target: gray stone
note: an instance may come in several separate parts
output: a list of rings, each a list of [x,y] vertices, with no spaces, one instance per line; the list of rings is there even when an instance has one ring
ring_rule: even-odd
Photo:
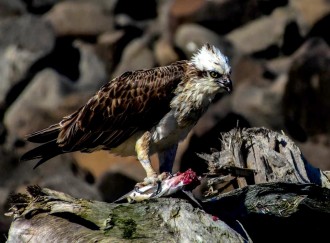
[[[274,73],[278,75],[282,74],[286,74],[288,71],[290,67],[292,62],[292,58],[291,57],[287,57],[283,56],[282,57],[276,58],[269,61],[268,61],[266,65],[269,70]]]
[[[137,38],[130,42],[125,48],[122,55],[120,62],[116,68],[112,76],[113,77],[114,77],[118,76],[127,71],[131,71],[141,69],[145,69],[154,67],[155,63],[154,57],[152,51],[148,48],[146,40],[143,38]]]
[[[19,97],[9,108],[5,113],[4,122],[10,136],[19,137],[23,138],[27,134],[42,128],[47,127],[64,114],[61,114],[61,110],[59,108],[63,101],[63,98],[71,92],[73,88],[71,83],[69,80],[50,69],[46,69],[37,74],[33,80],[32,80]]]
[[[262,15],[262,12],[258,5],[257,1],[253,0],[248,0],[244,1],[238,0],[214,0],[210,1],[194,0],[175,0],[170,9],[171,22],[174,27],[183,23],[201,23],[211,29],[219,33],[226,33],[239,26]]]
[[[8,17],[11,16],[15,16],[20,15],[26,12],[26,8],[22,1],[20,0],[1,0],[0,3],[0,18]]]
[[[23,16],[15,18],[8,18],[0,21],[0,48],[6,47],[12,45],[14,45],[21,49],[24,49],[36,53],[42,53],[49,52],[53,48],[54,42],[54,34],[49,24],[42,19],[28,14]]]
[[[112,14],[113,13],[117,3],[118,3],[119,0],[93,0],[93,2],[97,4],[105,11]],[[74,1],[81,2],[82,2],[82,1],[82,0],[74,0]],[[90,0],[83,0],[83,1],[85,1],[86,2],[90,2]]]
[[[28,185],[37,185],[54,189],[67,193],[79,198],[85,198],[97,200],[101,200],[101,197],[95,185],[87,183],[85,180],[74,174],[72,170],[72,163],[74,163],[71,154],[64,154],[55,157],[48,161],[34,170],[33,167],[37,161],[25,161],[24,163],[20,163],[15,170],[7,171],[11,176],[5,182],[6,187],[15,192],[23,192]]]
[[[21,17],[7,19],[0,21],[0,76],[1,80],[0,85],[0,103],[4,102],[5,97],[8,91],[23,78],[25,77],[27,71],[38,59],[51,51],[54,45],[54,34],[50,26],[46,22],[39,18],[29,15],[25,15]]]
[[[72,174],[72,172],[68,166],[65,167],[65,170],[59,170],[53,166],[53,174],[54,175],[45,177],[39,184],[40,186],[56,190],[67,193],[75,197],[80,198],[84,198],[92,200],[103,200],[99,192],[97,186],[89,184],[81,179]],[[50,161],[47,163],[51,163],[55,161]]]
[[[182,24],[177,30],[174,37],[175,45],[179,47],[185,54],[189,59],[195,51],[203,45],[207,43],[214,45],[220,49],[223,53],[229,57],[229,59],[232,59],[234,55],[234,51],[230,42],[220,36],[216,33],[202,26],[195,24]]]
[[[235,92],[232,97],[232,106],[234,112],[240,114],[246,118],[253,128],[255,125],[256,127],[263,126],[269,128],[275,127],[280,128],[283,123],[283,119],[280,119],[279,115],[280,104],[281,98],[276,98],[276,94],[269,91],[269,87],[261,87],[248,82],[247,82],[236,88]]]
[[[64,116],[69,114],[81,106],[107,81],[107,77],[104,65],[95,53],[94,46],[77,41],[74,44],[79,50],[81,54],[79,66],[80,75],[77,81],[73,82],[51,69],[45,69],[36,75],[18,98],[8,109],[5,114],[4,123],[8,131],[9,136],[14,140],[16,136],[22,138],[27,134],[36,130],[46,127],[58,121]]]
[[[160,39],[156,41],[154,48],[154,52],[156,60],[158,65],[163,66],[168,65],[174,62],[179,60],[179,56],[174,49],[173,45],[171,45],[171,43],[165,39]]]
[[[284,74],[279,76],[278,78],[271,82],[264,80],[263,75],[264,69],[261,64],[250,59],[242,58],[233,69],[233,80],[235,80],[233,93],[230,97],[231,101],[231,105],[234,112],[243,116],[247,119],[251,126],[257,126],[255,127],[263,126],[268,128],[277,130],[279,129],[283,129],[284,125],[282,111],[282,100],[286,84],[287,84],[287,75]]]
[[[92,95],[107,81],[107,75],[105,65],[96,54],[95,46],[90,44],[85,43],[78,40],[74,42],[74,46],[79,49],[80,53],[79,71],[80,75],[78,80],[75,84],[75,88],[79,91],[83,91],[88,92]]]
[[[259,18],[244,25],[234,30],[225,36],[231,42],[234,46],[244,54],[251,54],[265,49],[273,45],[279,46],[282,44],[284,31],[287,24],[295,19],[295,14],[289,8],[285,7],[276,9],[270,16],[266,16]]]
[[[124,35],[125,34],[123,30],[119,30],[119,31],[110,32],[106,32],[98,36],[97,42],[95,47],[95,51],[97,55],[102,61],[104,63],[107,75],[110,76],[114,69],[116,64],[117,64],[117,60],[116,53],[117,47]]]
[[[87,2],[69,1],[61,2],[55,5],[44,17],[51,23],[54,28],[56,33],[58,36],[75,35],[97,35],[103,32],[108,31],[113,29],[113,20],[112,16],[104,11],[101,6],[91,1]]]

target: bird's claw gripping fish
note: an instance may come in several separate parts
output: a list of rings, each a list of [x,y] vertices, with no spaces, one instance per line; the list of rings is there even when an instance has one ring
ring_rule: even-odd
[[[171,195],[181,190],[184,191],[185,187],[200,180],[194,171],[190,169],[184,172],[179,172],[173,175],[170,175],[162,181],[157,183],[156,185],[147,185],[140,188],[136,188],[118,199],[115,202],[121,201],[125,199],[129,202],[137,202],[150,199],[155,198],[163,197]]]

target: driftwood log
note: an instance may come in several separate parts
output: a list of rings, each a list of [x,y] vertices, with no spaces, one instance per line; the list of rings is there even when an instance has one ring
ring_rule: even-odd
[[[325,172],[311,166],[303,157],[298,147],[285,135],[262,128],[252,128],[250,129],[235,129],[220,135],[222,146],[211,154],[201,154],[208,165],[208,172],[204,174],[201,185],[194,190],[201,190],[203,196],[199,198],[199,205],[178,193],[169,198],[154,199],[138,203],[107,203],[74,198],[68,195],[45,188],[30,186],[27,194],[12,195],[12,206],[7,215],[14,217],[8,236],[7,242],[198,242],[284,242],[292,241],[307,242],[322,242],[328,238],[328,224],[330,217],[330,184]]]

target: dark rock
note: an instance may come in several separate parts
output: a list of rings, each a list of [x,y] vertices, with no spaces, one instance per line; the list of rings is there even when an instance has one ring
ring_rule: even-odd
[[[272,13],[272,11],[278,7],[282,6],[286,6],[288,4],[289,0],[279,0],[275,1],[271,0],[257,0],[258,10],[259,8],[262,13],[267,15]]]
[[[54,189],[74,195],[78,198],[85,198],[97,200],[101,200],[102,199],[96,187],[88,183],[83,179],[74,175],[70,169],[72,159],[70,155],[62,155],[54,158],[47,163],[34,170],[32,169],[36,162],[34,161],[28,161],[23,163],[19,163],[18,155],[14,155],[13,150],[8,150],[3,145],[0,149],[0,179],[0,231],[3,236],[9,230],[10,221],[8,217],[4,217],[4,213],[9,209],[10,205],[8,200],[12,193],[24,193],[26,186],[37,185],[43,186]]]
[[[305,158],[314,166],[324,171],[328,170],[329,172],[330,168],[330,164],[329,157],[330,157],[329,138],[327,134],[320,134],[310,138],[309,140],[303,143],[297,143],[297,144],[302,151],[302,154],[303,152]]]
[[[9,207],[8,200],[8,199],[11,194],[10,190],[6,187],[0,187],[0,233],[2,237],[0,239],[1,242],[5,242],[5,236],[6,236],[12,220],[9,218],[5,216],[5,214],[10,206]]]
[[[232,77],[234,89],[233,93],[229,96],[232,112],[243,116],[249,122],[251,126],[264,126],[273,129],[283,129],[283,120],[281,107],[281,103],[287,79],[286,73],[276,73],[266,67],[263,62],[259,62],[249,57],[242,56],[232,65]],[[266,73],[270,71],[270,75]]]
[[[296,138],[300,135],[294,132],[295,128],[296,127],[300,128],[309,136],[321,133],[329,133],[330,129],[330,113],[329,115],[330,105],[329,99],[330,93],[330,50],[328,45],[321,39],[311,39],[304,44],[295,54],[293,58],[292,65],[289,71],[289,77],[282,103],[285,120],[291,135]]]
[[[95,48],[95,52],[99,58],[103,61],[107,75],[109,78],[119,60],[118,49],[118,45],[122,42],[125,32],[120,30],[120,31],[111,32],[107,32],[102,34],[98,37],[97,42]]]
[[[325,16],[329,14],[330,8],[330,6],[329,1],[325,0],[316,0],[312,1],[306,0],[290,0],[289,6],[296,14],[298,16],[297,21],[301,33],[304,37],[307,34],[314,25],[314,24]]]
[[[257,61],[250,57],[246,56],[242,56],[238,58],[236,62],[232,64],[232,77],[234,88],[234,92],[237,87],[242,83],[248,82],[259,83],[262,78],[263,72],[264,74],[264,68],[262,63]]]
[[[28,74],[32,77],[42,70],[47,68],[51,68],[55,70],[60,74],[66,77],[75,82],[79,79],[79,62],[81,57],[79,49],[73,44],[75,38],[65,37],[57,37],[55,43],[53,50],[47,55],[37,60],[31,67]]]
[[[59,0],[31,0],[27,1],[25,0],[26,5],[27,9],[30,13],[37,14],[42,14],[46,12],[52,8],[53,6],[59,2],[61,1]]]
[[[175,0],[170,12],[174,25],[178,25],[191,22],[198,23],[220,34],[224,34],[244,24],[265,14],[269,14],[275,7],[285,5],[287,1],[276,1],[276,5],[273,1],[257,1],[251,0],[247,1],[233,0],[217,0],[213,1],[189,0]]]
[[[260,80],[258,84],[252,80],[245,82],[238,86],[232,96],[232,103],[233,111],[244,116],[248,120],[252,127],[265,127],[270,128],[276,130],[283,128],[283,119],[281,107],[281,103],[287,79],[288,78],[284,75],[277,77],[277,79],[271,83]]]
[[[50,25],[40,18],[28,14],[23,16],[12,19],[12,18],[2,20],[0,23],[0,47],[6,47],[12,45],[16,45],[19,49],[23,49],[31,52],[40,53],[44,53],[49,52],[52,48],[54,44],[54,35]]]
[[[304,40],[300,33],[299,27],[296,22],[291,22],[286,25],[285,30],[283,38],[283,42],[281,48],[282,53],[285,55],[290,55],[298,49],[303,42]]]
[[[45,69],[36,75],[23,92],[5,113],[4,123],[8,131],[10,143],[14,143],[17,138],[22,138],[29,133],[48,126],[59,121],[64,116],[69,114],[84,104],[106,81],[106,75],[104,66],[94,53],[94,49],[90,46],[82,43],[77,44],[77,46],[81,53],[81,58],[79,66],[80,70],[80,77],[75,83],[51,69]]]
[[[48,188],[56,190],[67,193],[75,197],[80,198],[87,198],[93,200],[102,200],[102,197],[98,190],[96,186],[86,181],[86,178],[82,178],[78,176],[75,176],[69,168],[72,162],[68,159],[65,161],[61,161],[60,165],[55,167],[55,163],[60,163],[55,161],[50,161],[46,164],[41,166],[52,167],[53,172],[52,176],[45,174],[38,175],[42,178],[38,184],[39,186]],[[58,160],[63,159],[63,155],[59,157],[51,160]],[[61,166],[65,168],[57,169]],[[66,165],[61,165],[66,162]],[[48,167],[47,172],[50,170]]]
[[[78,176],[75,176],[71,169],[71,165],[73,161],[71,154],[64,154],[53,158],[34,170],[33,167],[37,161],[25,161],[24,163],[20,163],[14,170],[8,172],[11,176],[5,181],[5,185],[12,191],[19,192],[29,185],[37,185],[54,189],[67,193],[79,198],[86,198],[100,200],[101,198],[95,186],[88,183],[82,178]]]
[[[0,18],[22,15],[22,14],[26,13],[26,8],[22,1],[20,0],[2,0],[0,3]]]
[[[307,35],[307,38],[311,38],[316,37],[322,38],[326,41],[329,46],[330,44],[330,35],[328,31],[327,30],[328,26],[330,26],[330,14],[321,19],[316,23],[315,24]]]
[[[143,0],[139,1],[129,0],[120,0],[119,2],[118,0],[114,10],[114,14],[126,14],[136,20],[140,20],[149,19],[155,18],[157,15],[157,11],[156,5],[157,7],[157,1],[155,0]]]
[[[4,146],[1,146],[0,151],[0,169],[1,167],[0,174],[0,179],[1,177],[0,183],[0,187],[4,187],[5,186],[7,181],[13,179],[12,176],[11,172],[15,170],[19,165],[18,161],[18,157],[17,153],[12,151]]]
[[[89,92],[92,96],[107,80],[107,76],[105,68],[105,65],[97,55],[96,53],[95,46],[91,44],[86,43],[77,40],[72,44],[80,51],[79,72],[79,78],[75,84],[75,88],[79,91],[84,91]]]
[[[133,189],[137,181],[134,180],[118,172],[107,172],[99,179],[98,186],[97,186],[99,191],[102,196],[102,199],[107,202],[112,202],[116,200]]]

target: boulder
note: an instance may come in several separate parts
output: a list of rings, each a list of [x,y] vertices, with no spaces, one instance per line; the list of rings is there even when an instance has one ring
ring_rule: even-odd
[[[142,38],[137,38],[132,41],[126,46],[124,50],[120,61],[118,65],[114,71],[112,75],[112,77],[116,77],[127,71],[132,71],[140,69],[146,69],[151,68],[155,66],[155,62],[154,58],[153,53],[148,46],[145,38],[141,37]]]
[[[5,101],[7,93],[26,76],[28,70],[37,60],[50,52],[54,45],[54,34],[49,24],[48,24],[40,18],[30,15],[24,15],[20,17],[10,18],[0,21],[0,80],[1,78],[0,87],[0,104]]]
[[[223,34],[227,33],[240,26],[265,14],[269,14],[276,8],[287,4],[287,0],[279,0],[275,1],[269,0],[248,0],[244,1],[238,0],[215,0],[211,1],[193,0],[175,0],[170,10],[171,21],[173,26],[175,27],[183,23],[199,23],[208,28],[218,33]]]
[[[283,41],[283,37],[286,25],[294,20],[294,15],[290,9],[286,7],[276,9],[270,16],[264,16],[257,19],[239,27],[227,34],[226,37],[237,48],[244,54],[252,54],[256,52],[264,50],[272,46],[280,46]]]
[[[18,0],[2,0],[0,3],[0,18],[3,18],[13,16],[21,15],[25,13],[26,13],[26,7],[23,2],[24,1]]]
[[[160,39],[155,42],[154,51],[155,56],[157,64],[160,66],[163,66],[168,65],[180,59],[179,55],[176,51],[174,47],[169,41],[164,38],[163,38],[161,39]]]
[[[290,6],[296,14],[297,16],[297,22],[300,28],[301,31],[305,36],[317,21],[318,21],[325,16],[329,14],[330,8],[330,6],[329,1],[325,0],[312,0],[314,1],[306,0],[290,0]]]
[[[43,17],[50,22],[54,28],[57,36],[77,35],[84,36],[96,35],[113,29],[113,20],[112,16],[104,11],[101,6],[93,2],[65,1],[57,4],[48,12]]]
[[[285,89],[285,93],[282,102],[284,115],[287,128],[290,132],[290,135],[298,139],[305,133],[308,136],[330,132],[330,115],[328,111],[330,110],[330,103],[329,99],[330,93],[330,47],[321,39],[316,38],[308,40],[294,55],[288,75],[288,82]]]
[[[27,134],[36,130],[47,127],[62,116],[61,112],[58,108],[63,101],[63,97],[69,94],[73,89],[72,84],[68,79],[60,75],[51,69],[46,69],[37,74],[33,80],[28,85],[23,92],[5,113],[4,122],[10,136],[23,138]]]
[[[228,56],[231,61],[234,55],[234,51],[232,46],[229,41],[219,35],[215,32],[197,24],[184,24],[179,27],[175,33],[174,37],[174,41],[175,45],[179,47],[185,54],[187,58],[190,58],[197,50],[199,48],[206,43],[214,45],[220,49],[224,54]]]
[[[75,83],[75,87],[78,91],[82,91],[89,92],[92,96],[107,80],[108,75],[107,75],[104,62],[99,58],[95,49],[95,45],[90,44],[77,40],[72,44],[80,51],[79,70],[79,78]]]

